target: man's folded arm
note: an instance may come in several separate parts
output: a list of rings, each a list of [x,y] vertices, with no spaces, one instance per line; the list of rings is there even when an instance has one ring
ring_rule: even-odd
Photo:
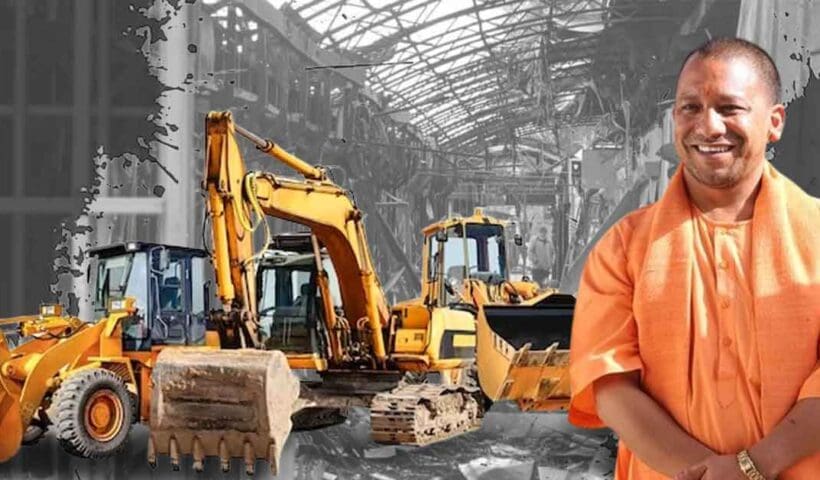
[[[759,470],[768,479],[774,479],[782,472],[806,457],[820,453],[820,360],[813,371],[804,383],[800,391],[797,402],[788,413],[767,436],[762,439],[749,450],[749,454]]]
[[[640,388],[640,373],[644,367],[640,356],[637,325],[633,312],[633,281],[629,274],[623,241],[617,226],[605,234],[590,254],[585,266],[580,285],[573,323],[570,369],[572,396],[569,412],[569,422],[581,427],[598,428],[605,425],[614,430],[629,449],[648,466],[669,476],[708,457],[712,452],[687,434],[659,404]]]
[[[713,455],[712,451],[685,432],[665,410],[650,396],[641,389],[639,371],[605,376],[594,382],[593,387],[599,416],[607,426],[616,432],[620,438],[638,458],[651,468],[671,478],[680,471]]]

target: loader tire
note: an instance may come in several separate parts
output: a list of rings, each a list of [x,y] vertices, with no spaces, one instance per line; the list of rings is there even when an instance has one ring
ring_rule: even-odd
[[[55,393],[54,399],[57,415],[55,422],[57,437],[61,445],[68,453],[85,458],[98,459],[112,455],[122,450],[126,443],[136,410],[133,398],[120,377],[110,371],[103,369],[92,369],[80,372],[68,378]]]

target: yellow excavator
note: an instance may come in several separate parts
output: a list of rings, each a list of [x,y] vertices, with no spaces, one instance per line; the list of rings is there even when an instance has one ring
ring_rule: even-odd
[[[209,216],[213,233],[213,257],[219,297],[224,307],[222,345],[235,343],[258,348],[274,348],[284,352],[291,368],[313,372],[313,379],[302,383],[299,406],[294,413],[297,424],[310,424],[312,414],[323,415],[328,409],[364,406],[371,408],[372,438],[382,442],[422,445],[478,428],[483,414],[477,389],[463,384],[464,373],[473,363],[475,340],[475,317],[470,311],[441,303],[432,295],[389,308],[373,265],[363,223],[363,215],[349,193],[331,181],[323,169],[303,162],[275,145],[234,124],[230,112],[213,112],[206,117],[207,145],[206,187]],[[309,230],[309,247],[315,262],[307,278],[287,277],[285,269],[257,280],[257,262],[264,252],[255,252],[252,234],[254,225],[266,226],[266,217],[275,217],[300,224]],[[249,139],[257,148],[295,170],[302,178],[292,178],[261,172],[247,172],[237,142],[237,134]],[[403,380],[407,372],[427,373],[442,379],[436,383],[409,383]],[[259,309],[259,299],[268,299],[268,304]]]

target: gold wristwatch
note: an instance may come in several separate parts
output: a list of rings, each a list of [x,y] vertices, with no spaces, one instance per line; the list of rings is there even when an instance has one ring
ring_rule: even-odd
[[[749,455],[748,451],[744,450],[737,454],[738,466],[747,478],[751,480],[767,480],[766,478],[757,468]]]

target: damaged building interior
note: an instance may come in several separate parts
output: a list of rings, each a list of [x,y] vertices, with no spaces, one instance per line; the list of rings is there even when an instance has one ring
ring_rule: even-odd
[[[810,67],[820,61],[820,37],[809,28],[820,23],[820,5],[758,0],[351,0],[223,0],[110,2],[106,0],[0,0],[0,55],[8,67],[0,75],[0,141],[10,155],[0,164],[0,216],[9,233],[0,238],[0,260],[8,272],[0,280],[0,316],[21,315],[56,297],[75,311],[87,308],[88,286],[83,284],[87,247],[134,239],[202,248],[204,117],[211,110],[231,110],[238,123],[273,140],[305,161],[325,167],[335,182],[352,192],[365,218],[374,263],[391,303],[420,295],[422,228],[446,217],[471,214],[476,209],[510,223],[509,269],[516,278],[533,275],[527,244],[546,226],[555,249],[548,285],[574,294],[586,253],[603,232],[626,213],[659,198],[676,167],[671,114],[677,74],[684,54],[711,37],[736,35],[758,42],[771,52],[783,74],[791,124],[776,151],[775,164],[814,195],[820,194],[810,130],[820,112],[816,80]],[[499,407],[482,431],[419,451],[373,447],[355,414],[341,427],[295,435],[285,454],[287,469],[279,478],[329,479],[457,478],[612,479],[611,438],[604,432],[582,432],[569,427],[561,416],[520,415]],[[63,471],[87,472],[81,479],[129,471],[146,478],[144,430],[131,453],[106,461],[96,474],[87,461],[63,458],[46,442],[35,447],[49,462],[29,453],[1,466],[0,472],[43,479]],[[252,169],[287,174],[266,156],[247,147],[245,156]],[[294,228],[280,220],[270,222],[275,232]],[[523,246],[513,245],[512,233],[524,238]]]

